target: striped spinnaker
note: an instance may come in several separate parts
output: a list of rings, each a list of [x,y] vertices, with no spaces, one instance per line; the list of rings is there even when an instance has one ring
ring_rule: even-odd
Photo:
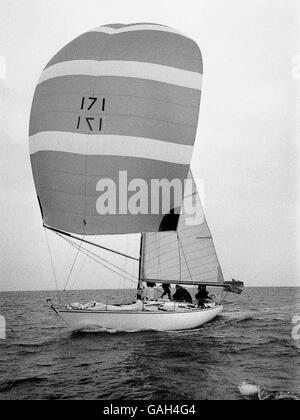
[[[44,223],[49,226],[74,233],[88,235],[145,232],[156,232],[177,227],[163,222],[165,214],[118,214],[100,215],[96,205],[99,195],[97,187],[100,178],[110,178],[118,184],[120,171],[128,173],[128,182],[133,179],[143,179],[150,185],[152,179],[179,179],[183,182],[188,173],[196,132],[201,92],[202,60],[199,48],[193,40],[166,26],[142,23],[129,25],[106,25],[82,34],[68,44],[53,57],[45,68],[37,85],[32,105],[29,134],[30,150],[33,174]]]

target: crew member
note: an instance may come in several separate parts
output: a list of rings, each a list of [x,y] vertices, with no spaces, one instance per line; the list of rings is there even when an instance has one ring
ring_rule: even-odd
[[[189,292],[183,287],[179,285],[176,285],[176,291],[173,295],[173,300],[175,301],[192,303],[192,298]]]
[[[198,307],[205,308],[205,303],[208,303],[206,302],[211,301],[211,299],[205,285],[198,285],[198,291],[195,297],[197,299],[198,303]]]
[[[162,299],[165,295],[167,295],[169,300],[171,300],[171,295],[170,284],[166,283],[163,283],[162,286],[163,292],[161,296]]]

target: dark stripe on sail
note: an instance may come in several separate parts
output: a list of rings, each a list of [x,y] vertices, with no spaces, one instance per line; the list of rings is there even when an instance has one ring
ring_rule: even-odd
[[[51,172],[61,174],[61,178],[76,175],[83,175],[89,177],[95,177],[95,179],[106,178],[117,178],[120,171],[126,171],[129,178],[141,178],[146,180],[157,179],[167,179],[171,180],[175,178],[184,179],[188,175],[189,165],[180,164],[133,157],[113,156],[103,156],[99,155],[87,156],[74,153],[68,153],[53,151],[41,151],[31,156],[31,160],[34,171],[43,172],[49,172],[49,178]]]
[[[44,222],[50,226],[54,226],[59,229],[81,235],[105,235],[139,233],[143,230],[145,232],[149,232],[158,231],[162,219],[164,215],[129,215],[131,214],[123,215],[88,216],[83,219],[82,215],[64,211],[56,211],[51,208],[46,207]]]
[[[81,93],[54,92],[53,93],[35,96],[32,107],[32,117],[35,117],[41,113],[51,113],[65,112],[95,116],[99,115],[104,116],[108,115],[113,116],[140,118],[181,125],[193,126],[197,126],[198,114],[196,109],[190,106],[172,104],[170,108],[162,101],[153,98],[137,97],[132,95],[104,94],[97,94],[93,93],[94,103],[89,100],[89,95]],[[85,102],[89,103],[85,107]],[[88,111],[88,105],[91,107]]]
[[[105,61],[118,60],[143,62],[159,64],[184,70],[194,71],[202,74],[202,59],[200,51],[197,45],[193,40],[178,34],[167,32],[152,30],[148,31],[137,31],[116,33],[112,35],[99,32],[88,32],[81,35],[63,48],[51,59],[46,68],[58,63],[66,61],[79,60],[92,60]]]
[[[35,99],[42,95],[79,93],[83,95],[90,94],[97,96],[113,95],[140,98],[151,99],[155,102],[162,102],[167,106],[180,105],[192,108],[196,108],[195,112],[199,112],[200,94],[200,90],[188,88],[160,82],[144,79],[109,76],[70,75],[53,78],[44,81],[37,86],[35,94]]]
[[[106,115],[102,117],[102,125],[101,134],[139,137],[165,141],[180,144],[184,144],[193,145],[196,131],[196,126],[190,126],[177,124],[151,119],[130,116],[116,116]],[[53,131],[77,133],[92,135],[93,134],[100,134],[99,125],[99,120],[102,116],[90,114],[80,114],[81,120],[80,126],[78,128],[78,113],[60,112],[45,112],[31,117],[30,136],[40,132]]]
[[[67,231],[79,234],[133,233],[143,231],[149,231],[165,229],[176,229],[177,223],[172,225],[165,225],[163,221],[165,214],[125,215],[110,215],[102,216],[97,213],[96,204],[97,200],[100,195],[96,188],[98,181],[103,178],[108,178],[114,180],[116,185],[119,186],[119,170],[127,171],[127,183],[132,179],[139,178],[144,179],[148,185],[148,203],[150,203],[151,179],[156,178],[163,178],[171,181],[175,178],[185,179],[188,172],[189,166],[138,158],[133,158],[102,156],[80,156],[68,153],[43,151],[31,156],[32,165],[34,178],[39,180],[37,189],[44,212],[44,220],[46,224]],[[117,209],[119,209],[119,201],[117,196]]]

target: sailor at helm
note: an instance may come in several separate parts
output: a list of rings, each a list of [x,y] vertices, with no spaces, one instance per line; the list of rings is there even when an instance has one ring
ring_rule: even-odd
[[[198,307],[205,308],[205,303],[206,303],[212,300],[211,297],[210,297],[205,285],[198,285],[198,291],[196,295],[195,296],[198,302]]]

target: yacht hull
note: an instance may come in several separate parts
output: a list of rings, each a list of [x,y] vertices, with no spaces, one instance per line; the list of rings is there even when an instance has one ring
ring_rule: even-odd
[[[224,308],[220,305],[213,308],[203,309],[195,309],[188,311],[165,311],[150,312],[146,311],[111,311],[77,310],[71,309],[57,310],[57,312],[66,323],[74,330],[81,330],[92,327],[97,327],[111,330],[130,331],[149,330],[166,331],[192,329],[200,326],[214,319]]]

